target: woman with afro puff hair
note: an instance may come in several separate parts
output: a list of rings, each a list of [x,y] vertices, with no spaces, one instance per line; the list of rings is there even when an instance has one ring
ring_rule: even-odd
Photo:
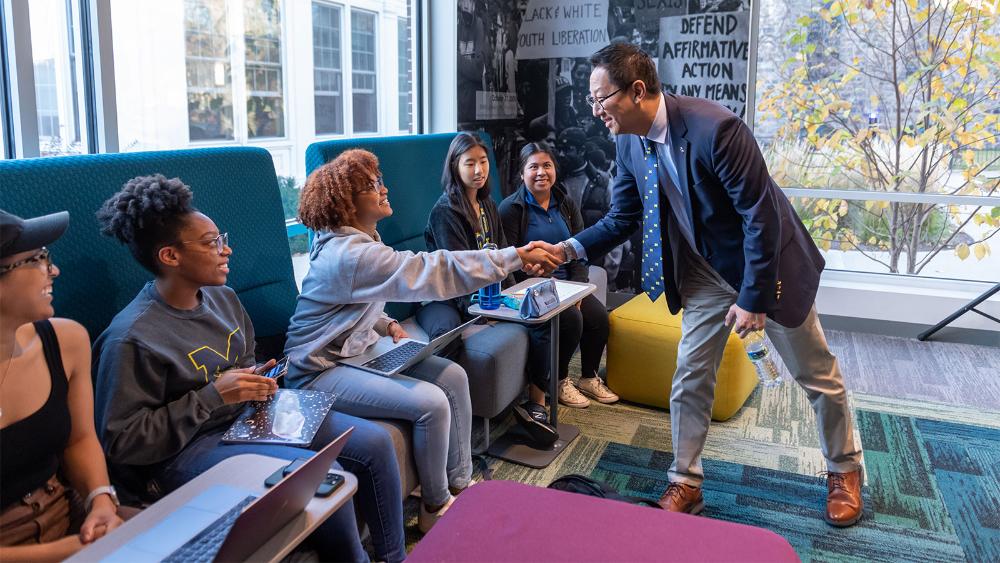
[[[226,285],[232,249],[227,235],[207,216],[192,206],[192,191],[179,179],[155,175],[134,178],[104,204],[97,215],[103,231],[126,245],[137,261],[155,276],[95,341],[97,431],[117,482],[145,500],[153,500],[187,482],[225,458],[250,452],[294,461],[305,454],[301,448],[269,444],[221,444],[221,438],[248,401],[260,401],[275,394],[276,382],[255,372],[254,327],[234,291]],[[371,530],[377,559],[396,562],[405,558],[400,484],[396,460],[388,432],[374,423],[331,410],[310,446],[317,451],[353,425],[354,431],[338,461],[359,478],[358,500]],[[323,560],[368,561],[358,533],[351,500],[310,536]]]
[[[336,408],[355,416],[403,420],[412,424],[415,460],[421,488],[420,530],[427,531],[471,480],[471,405],[467,374],[459,365],[434,355],[399,375],[389,378],[336,363],[339,359],[360,355],[386,335],[396,341],[409,336],[401,324],[384,313],[385,302],[414,302],[455,298],[504,279],[515,270],[551,271],[559,264],[547,254],[527,247],[492,250],[419,252],[397,251],[382,242],[375,225],[393,212],[376,156],[366,150],[347,150],[311,174],[300,196],[299,215],[303,224],[317,231],[310,254],[310,265],[290,324],[285,350],[290,363],[287,385],[323,390],[336,394]]]

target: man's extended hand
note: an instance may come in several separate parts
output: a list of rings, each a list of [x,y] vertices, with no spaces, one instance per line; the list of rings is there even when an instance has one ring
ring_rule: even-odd
[[[762,313],[755,313],[746,311],[734,303],[730,308],[725,318],[725,326],[733,326],[733,330],[742,338],[751,332],[764,329],[766,320],[766,314]]]
[[[529,275],[537,276],[542,275],[546,276],[550,274],[564,262],[534,241],[533,243],[516,249],[523,264],[522,270]]]
[[[559,244],[553,244],[543,241],[532,241],[523,248],[531,250],[533,249],[540,248],[544,250],[557,259],[560,264],[565,263],[567,260],[566,254],[564,248]]]

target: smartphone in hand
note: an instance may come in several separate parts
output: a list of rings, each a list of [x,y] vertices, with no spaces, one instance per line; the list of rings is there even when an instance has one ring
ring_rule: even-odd
[[[274,379],[278,379],[286,374],[288,369],[288,358],[286,355],[272,367],[265,372],[261,372],[265,364],[259,364],[255,370],[258,375]]]

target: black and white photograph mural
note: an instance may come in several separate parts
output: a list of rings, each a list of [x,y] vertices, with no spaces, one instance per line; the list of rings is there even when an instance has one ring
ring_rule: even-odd
[[[458,129],[485,131],[492,137],[503,195],[510,194],[520,185],[515,162],[520,147],[527,142],[546,141],[555,149],[560,180],[582,211],[585,227],[594,224],[610,207],[610,181],[614,174],[615,148],[613,138],[585,101],[589,91],[590,55],[611,42],[636,43],[656,60],[665,92],[713,99],[743,117],[746,103],[749,18],[749,0],[515,0],[508,2],[489,2],[482,0],[458,0]],[[619,247],[596,263],[608,271],[609,289],[630,292],[640,291],[636,271],[641,250],[636,239]]]

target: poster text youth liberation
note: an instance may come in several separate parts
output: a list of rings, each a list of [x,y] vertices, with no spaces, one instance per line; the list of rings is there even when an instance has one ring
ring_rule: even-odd
[[[607,12],[608,0],[529,0],[518,34],[517,59],[535,59],[587,57],[609,43],[607,28]]]

